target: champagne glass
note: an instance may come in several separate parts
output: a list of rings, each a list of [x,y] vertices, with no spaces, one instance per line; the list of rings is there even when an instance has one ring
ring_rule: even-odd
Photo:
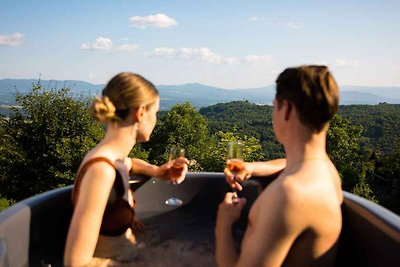
[[[227,147],[227,159],[226,166],[231,173],[233,174],[235,182],[237,180],[236,177],[244,168],[243,157],[243,147],[241,143],[237,142],[228,142]],[[238,201],[234,201],[238,198],[237,192],[237,188],[233,189],[233,202],[235,203]]]
[[[179,206],[183,204],[182,200],[176,197],[176,190],[177,182],[174,180],[181,176],[184,169],[184,163],[175,163],[169,170],[169,176],[173,179],[174,179],[172,183],[174,187],[174,191],[173,196],[165,201],[165,204],[171,206]],[[173,146],[170,151],[169,157],[169,161],[171,161],[185,156],[185,150],[182,148],[178,148],[180,147]]]

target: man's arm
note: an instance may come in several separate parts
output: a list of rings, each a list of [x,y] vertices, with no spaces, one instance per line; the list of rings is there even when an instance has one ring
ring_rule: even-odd
[[[225,173],[227,182],[231,185],[231,187],[242,191],[242,187],[239,182],[245,180],[253,176],[270,176],[279,172],[283,170],[286,166],[286,159],[276,159],[264,162],[245,162],[244,165],[243,171],[239,174],[235,176],[230,172],[228,168],[225,168],[224,173]]]
[[[230,259],[226,259],[226,263],[230,264],[229,266],[239,266],[247,267],[256,266],[281,266],[285,259],[293,243],[297,237],[304,229],[304,221],[301,216],[298,216],[298,204],[294,203],[296,199],[295,192],[289,188],[284,188],[286,186],[278,185],[263,192],[252,208],[249,217],[249,223],[243,240],[241,246],[241,252],[238,256],[233,253],[229,254]],[[222,246],[222,248],[228,247],[227,243],[232,241],[227,237],[221,235],[217,240]],[[217,255],[222,253],[221,245],[217,246]],[[222,264],[218,266],[228,266]]]
[[[269,176],[279,172],[283,170],[286,166],[286,159],[282,158],[284,159],[277,159],[264,162],[257,162],[245,163],[246,167],[250,170],[251,170],[251,176]]]
[[[234,266],[237,260],[238,256],[235,247],[235,242],[232,235],[232,227],[234,222],[239,219],[242,209],[246,202],[245,198],[241,198],[237,200],[234,205],[232,199],[234,193],[227,193],[223,202],[219,205],[217,218],[215,230],[216,244],[216,252],[215,256],[217,264],[220,267],[224,266],[229,267]]]

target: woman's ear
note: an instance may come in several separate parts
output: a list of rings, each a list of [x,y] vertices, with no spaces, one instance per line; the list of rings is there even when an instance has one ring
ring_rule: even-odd
[[[289,120],[290,117],[293,110],[293,107],[291,103],[285,100],[283,104],[284,108],[284,117],[286,121]]]
[[[139,107],[135,108],[133,113],[134,117],[134,121],[137,122],[141,123],[142,122],[144,118],[144,114],[146,110],[146,106],[144,105],[140,105]]]

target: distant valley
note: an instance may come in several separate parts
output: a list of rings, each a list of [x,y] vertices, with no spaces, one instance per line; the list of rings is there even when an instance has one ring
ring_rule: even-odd
[[[263,105],[272,103],[275,93],[275,85],[270,85],[258,88],[240,89],[226,89],[195,83],[175,85],[158,85],[157,88],[159,90],[161,99],[161,109],[166,110],[176,103],[190,102],[194,106],[198,108],[209,106],[214,104],[240,100],[246,100],[253,103]],[[361,104],[378,104],[384,102],[394,104],[400,104],[400,87],[377,87],[355,86],[341,86],[341,94],[340,105]],[[100,94],[105,84],[98,85],[82,81],[70,80],[65,81],[55,80],[41,80],[41,85],[48,89],[59,89],[65,87],[70,88],[72,94],[78,96],[94,96]],[[38,81],[34,79],[2,79],[0,82],[0,105],[15,105],[15,93],[19,92],[24,94],[30,91],[33,85]]]

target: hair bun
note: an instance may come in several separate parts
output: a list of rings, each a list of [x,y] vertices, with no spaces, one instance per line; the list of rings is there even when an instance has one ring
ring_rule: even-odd
[[[97,96],[94,101],[92,107],[92,116],[101,123],[109,121],[115,118],[115,113],[116,109],[115,106],[110,99],[106,96],[101,97]]]

